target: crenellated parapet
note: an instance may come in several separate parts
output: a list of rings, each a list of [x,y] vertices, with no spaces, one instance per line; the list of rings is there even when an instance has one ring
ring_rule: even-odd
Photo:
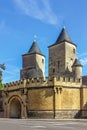
[[[61,76],[57,77],[54,77],[54,85],[57,86],[59,85],[60,86],[73,87],[81,87],[82,85],[82,79],[83,78],[79,79],[72,77],[68,77]]]
[[[17,81],[4,84],[4,90],[14,90],[24,88],[39,87],[43,87],[46,86],[44,87],[53,86],[59,86],[57,85],[61,86],[65,86],[74,87],[75,86],[76,87],[80,87],[82,84],[82,80],[80,79],[78,80],[72,77],[65,77],[59,76],[61,77],[57,77],[49,78],[51,77],[47,78],[43,79],[44,78],[37,78],[27,79],[19,80]]]
[[[33,78],[31,79],[27,79],[19,80],[17,81],[4,84],[4,90],[14,90],[24,88],[38,87],[44,87],[45,85],[45,87],[49,86],[53,86],[53,79],[45,78],[47,79],[39,78]]]

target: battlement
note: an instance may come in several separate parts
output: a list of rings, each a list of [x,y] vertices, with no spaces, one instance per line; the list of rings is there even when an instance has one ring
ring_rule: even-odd
[[[52,79],[44,78],[46,79],[40,78],[34,78],[30,79],[26,79],[20,80],[17,81],[4,84],[4,89],[7,90],[12,90],[24,88],[37,87],[41,87],[45,86],[45,87],[50,85],[51,86],[52,85],[53,87],[53,80]]]
[[[81,79],[77,79],[73,77],[68,77],[61,76],[57,77],[54,77],[54,86],[60,86],[73,87],[80,87],[82,84],[82,77]]]
[[[46,86],[44,87],[53,86],[66,86],[73,87],[71,86],[75,87],[73,86],[78,87],[80,87],[82,85],[82,81],[83,80],[79,79],[78,80],[72,77],[63,77],[59,76],[61,77],[52,77],[54,78],[51,77],[43,79],[44,78],[39,78],[25,79],[17,81],[4,84],[4,89],[7,90],[5,89],[9,90],[12,90],[22,88],[38,87],[43,87]]]

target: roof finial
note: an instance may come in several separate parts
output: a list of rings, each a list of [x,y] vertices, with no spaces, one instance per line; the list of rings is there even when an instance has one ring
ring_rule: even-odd
[[[63,26],[64,29],[67,27]]]
[[[65,21],[63,19],[63,27],[65,30]]]
[[[37,36],[38,35],[34,35],[34,42],[36,42]]]

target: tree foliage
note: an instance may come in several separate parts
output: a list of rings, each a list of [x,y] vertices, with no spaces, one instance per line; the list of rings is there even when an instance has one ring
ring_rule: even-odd
[[[4,89],[3,88],[2,79],[2,72],[0,70],[0,90]]]
[[[4,87],[2,83],[2,71],[1,70],[5,70],[5,65],[4,64],[0,64],[0,90],[2,90]]]

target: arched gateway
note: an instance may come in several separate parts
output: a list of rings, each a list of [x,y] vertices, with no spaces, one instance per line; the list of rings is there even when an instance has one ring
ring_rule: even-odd
[[[21,104],[18,98],[13,98],[10,102],[10,108],[9,117],[12,118],[21,118]]]

